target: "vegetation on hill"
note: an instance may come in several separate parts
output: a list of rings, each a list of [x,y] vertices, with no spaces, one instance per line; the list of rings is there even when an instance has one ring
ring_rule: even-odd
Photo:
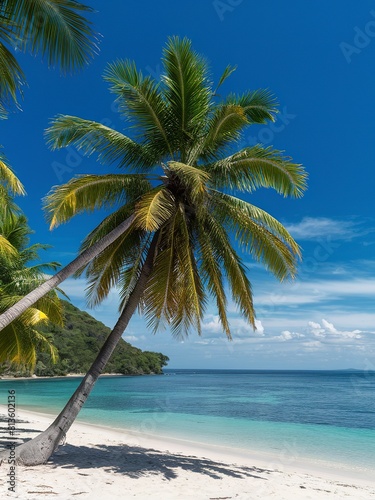
[[[56,347],[58,352],[58,361],[54,365],[48,353],[38,352],[36,366],[34,372],[36,376],[61,376],[70,373],[82,373],[87,371],[111,330],[102,323],[98,321],[89,314],[80,310],[64,300],[65,327],[51,326],[42,333],[49,338]],[[169,361],[168,357],[160,353],[144,351],[134,347],[125,341],[121,339],[116,349],[105,368],[104,373],[119,373],[128,375],[151,374],[161,374],[163,366]],[[29,371],[16,368],[18,372],[10,371],[3,365],[3,371],[17,375],[30,375]]]

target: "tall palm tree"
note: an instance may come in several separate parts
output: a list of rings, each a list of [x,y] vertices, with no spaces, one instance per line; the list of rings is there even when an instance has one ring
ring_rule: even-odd
[[[0,233],[13,251],[5,256],[0,256],[0,312],[18,300],[24,294],[44,280],[44,273],[56,269],[58,264],[54,262],[41,264],[34,264],[39,258],[39,251],[47,248],[47,245],[37,244],[29,246],[29,237],[31,231],[27,224],[26,218],[23,214],[13,212],[7,214],[7,217],[0,217]],[[35,366],[38,351],[48,351],[54,360],[56,356],[56,350],[47,337],[39,332],[39,327],[48,322],[63,325],[62,305],[55,291],[50,293],[36,303],[34,307],[30,308],[14,321],[0,332],[0,363],[6,363],[20,367],[26,367],[32,370]]]
[[[228,288],[242,315],[255,329],[255,317],[251,287],[239,250],[251,255],[281,280],[294,277],[300,253],[299,247],[284,227],[268,213],[237,197],[238,193],[251,193],[259,187],[273,188],[282,195],[300,197],[306,187],[306,174],[303,168],[273,149],[256,146],[234,151],[236,143],[247,126],[272,120],[276,111],[275,101],[268,91],[258,90],[239,95],[231,94],[223,101],[217,103],[216,90],[211,86],[206,62],[192,49],[189,39],[170,38],[163,55],[164,74],[160,83],[141,73],[132,61],[117,61],[108,67],[105,76],[118,100],[121,112],[134,126],[134,139],[93,121],[70,116],[57,116],[46,134],[53,149],[73,144],[88,155],[96,153],[101,164],[116,163],[119,167],[131,169],[129,173],[77,176],[64,185],[55,187],[45,200],[52,228],[76,215],[100,207],[114,210],[85,239],[82,246],[83,253],[95,250],[90,262],[76,260],[73,268],[77,275],[86,272],[89,281],[88,300],[93,305],[100,303],[115,284],[120,288],[120,317],[86,376],[53,424],[39,436],[17,448],[17,460],[25,465],[45,462],[56,448],[73,422],[117,344],[137,307],[145,314],[150,327],[169,326],[173,335],[186,335],[192,328],[199,332],[206,305],[210,297],[215,299],[223,331],[231,338],[226,309]],[[97,245],[115,230],[119,231],[111,242],[97,252]],[[220,86],[233,70],[228,66],[219,82]]]
[[[45,56],[49,66],[59,64],[63,72],[72,71],[82,67],[90,60],[96,48],[96,37],[91,28],[90,22],[80,14],[84,12],[91,12],[92,9],[74,0],[3,0],[0,5],[0,117],[6,117],[8,108],[11,103],[17,104],[17,94],[21,93],[25,80],[25,76],[11,49],[15,49]]]

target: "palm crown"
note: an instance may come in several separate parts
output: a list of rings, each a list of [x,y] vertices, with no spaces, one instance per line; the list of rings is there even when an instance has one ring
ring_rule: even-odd
[[[87,155],[96,153],[100,162],[128,169],[129,173],[77,176],[64,185],[55,187],[45,200],[52,228],[78,214],[98,208],[111,208],[112,212],[83,240],[83,249],[89,248],[125,219],[131,217],[131,225],[119,238],[91,261],[85,268],[89,280],[88,297],[91,304],[97,304],[106,297],[112,286],[119,284],[123,309],[136,284],[148,255],[152,252],[152,271],[140,298],[140,306],[155,329],[161,324],[168,324],[175,335],[187,333],[192,326],[199,332],[206,304],[211,295],[215,300],[223,329],[230,338],[230,329],[226,310],[228,286],[241,314],[255,327],[251,285],[237,247],[261,262],[280,280],[295,276],[300,248],[280,222],[261,209],[237,197],[238,193],[250,193],[260,187],[271,187],[284,196],[300,197],[306,187],[306,174],[302,166],[294,163],[278,151],[258,145],[234,152],[234,148],[244,129],[250,125],[273,120],[277,111],[274,97],[266,90],[247,92],[242,95],[231,94],[219,102],[209,78],[207,63],[192,49],[189,39],[169,38],[163,54],[164,73],[160,82],[142,74],[131,61],[118,61],[108,66],[105,76],[117,98],[120,111],[134,127],[132,138],[96,122],[71,116],[57,116],[47,131],[48,139],[53,149],[74,144]],[[219,86],[233,70],[228,66],[219,82]]]

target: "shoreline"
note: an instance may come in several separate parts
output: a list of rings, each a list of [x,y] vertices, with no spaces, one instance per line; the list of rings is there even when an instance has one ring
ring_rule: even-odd
[[[65,445],[60,447],[47,464],[30,468],[19,467],[19,495],[12,498],[32,499],[37,497],[28,492],[37,491],[37,485],[49,485],[47,477],[51,480],[51,489],[61,498],[65,498],[62,493],[64,487],[69,484],[69,495],[79,494],[80,498],[88,498],[102,488],[101,498],[105,499],[120,498],[124,488],[130,489],[129,495],[138,498],[146,498],[144,486],[148,485],[149,491],[156,491],[161,495],[152,497],[163,499],[187,498],[204,499],[224,497],[230,498],[257,499],[272,497],[275,490],[277,500],[310,498],[307,493],[315,499],[331,498],[342,499],[375,499],[374,483],[370,478],[348,477],[346,471],[321,469],[287,455],[281,457],[274,454],[245,453],[241,450],[192,442],[186,440],[155,436],[78,421],[68,431]],[[20,439],[33,437],[46,428],[54,419],[53,415],[20,409],[16,410]],[[177,492],[189,481],[189,491],[193,490],[192,497]],[[113,480],[111,490],[106,493],[107,479]],[[87,479],[84,489],[79,490],[83,478]],[[5,415],[6,406],[1,405],[0,412]],[[129,481],[135,475],[137,482]],[[0,478],[5,476],[1,471]]]
[[[29,376],[19,376],[21,377],[13,376],[0,376],[0,381],[2,380],[6,381],[13,380],[39,380],[48,379],[52,380],[56,379],[75,378],[73,377],[82,378],[87,374],[85,373],[69,373],[65,375],[47,376],[35,376],[37,375]],[[100,377],[117,376],[126,377],[143,376],[154,375],[160,375],[158,374],[136,374],[132,375],[119,373],[103,373],[98,376]]]

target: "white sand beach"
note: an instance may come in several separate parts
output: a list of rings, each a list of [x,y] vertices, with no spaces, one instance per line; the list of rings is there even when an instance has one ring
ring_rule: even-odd
[[[340,471],[330,470],[320,470],[289,460],[287,456],[273,457],[246,455],[233,450],[199,446],[185,441],[162,439],[87,424],[75,423],[67,435],[66,443],[60,447],[47,464],[33,467],[16,467],[16,493],[8,491],[7,478],[10,466],[4,461],[0,468],[0,486],[1,498],[15,498],[25,500],[52,498],[68,500],[75,498],[108,500],[128,498],[166,500],[183,499],[222,500],[227,499],[246,500],[253,499],[302,500],[313,499],[368,500],[375,499],[375,485],[372,477],[349,477]],[[19,438],[26,439],[45,429],[52,420],[52,416],[19,410],[17,414]],[[5,406],[0,408],[4,422]],[[3,443],[6,435],[3,423]]]

